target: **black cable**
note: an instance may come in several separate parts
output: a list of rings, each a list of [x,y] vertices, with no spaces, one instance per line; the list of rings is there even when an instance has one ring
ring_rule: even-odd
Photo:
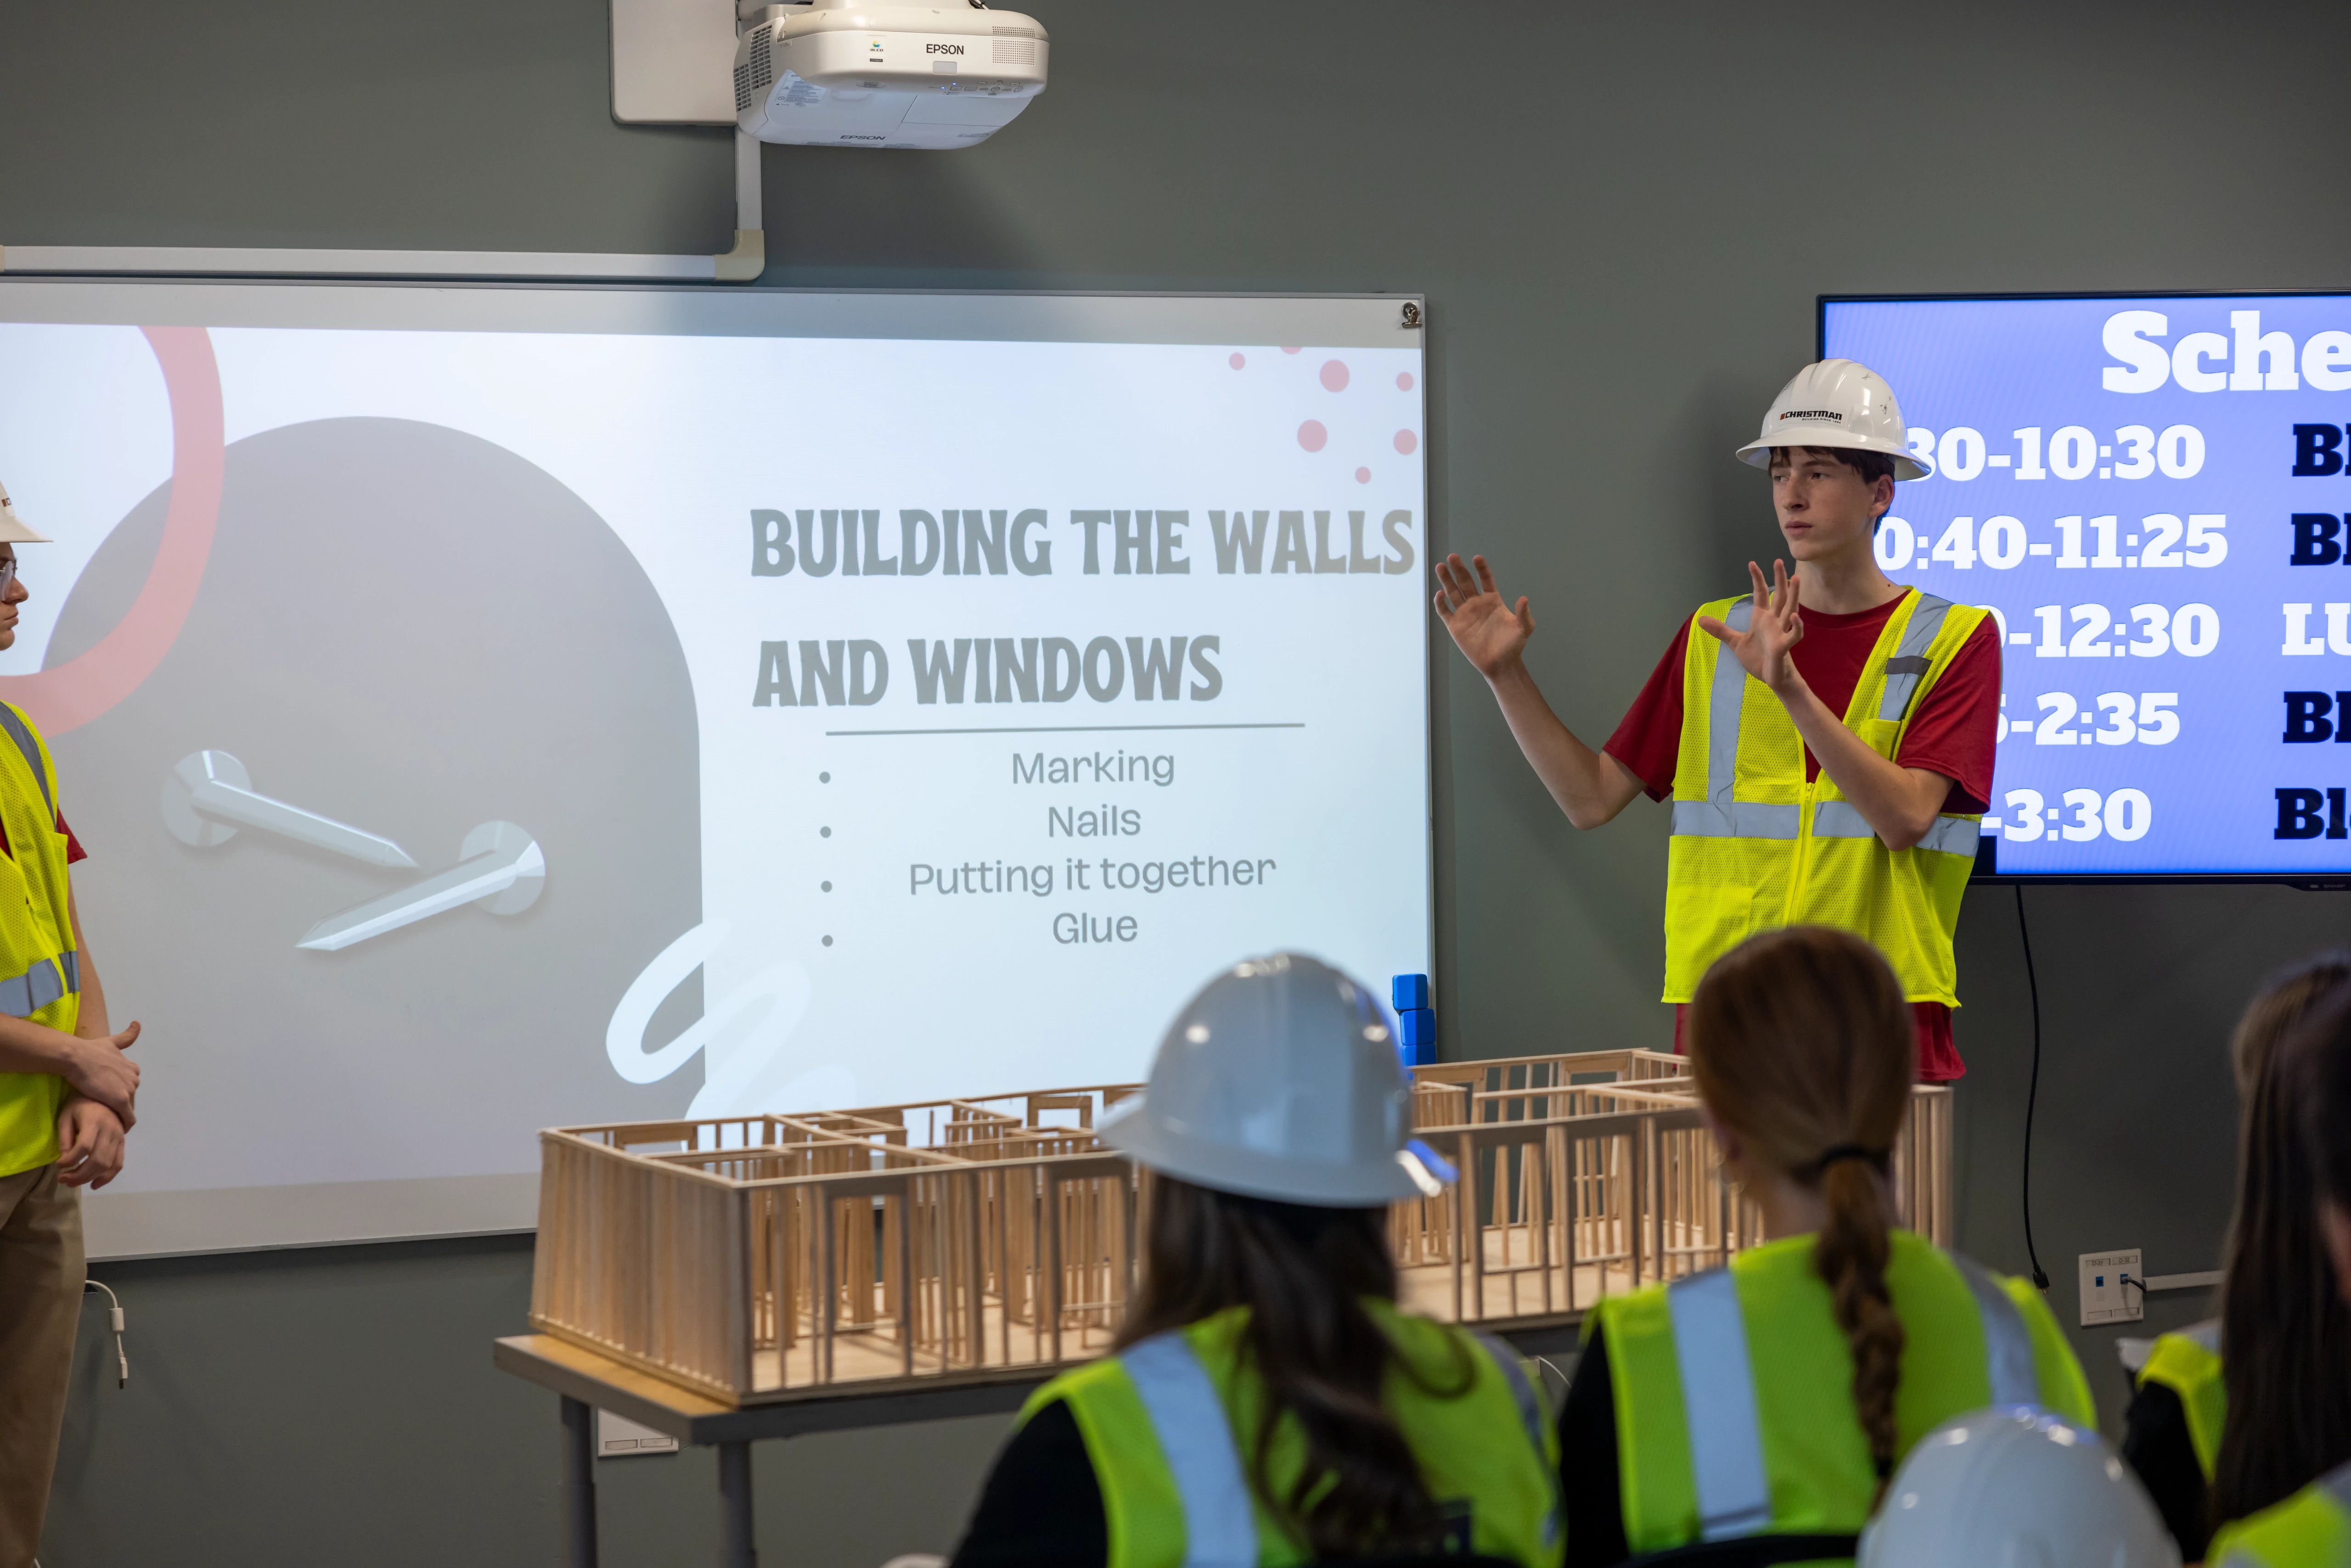
[[[2031,1199],[2032,1140],[2042,1052],[2041,1009],[2021,883],[2013,884],[2031,1002],[2032,1027],[2032,1056],[2025,1120],[2022,1164],[2022,1215],[2025,1239],[2035,1287],[2044,1292],[2050,1288],[2050,1280],[2039,1262],[2032,1235]]]

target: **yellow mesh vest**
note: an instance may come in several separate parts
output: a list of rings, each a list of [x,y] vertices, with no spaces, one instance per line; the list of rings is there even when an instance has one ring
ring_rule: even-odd
[[[1852,931],[1875,944],[1892,965],[1908,999],[1957,1006],[1952,935],[1977,849],[1980,816],[1943,813],[1918,846],[1897,852],[1887,849],[1825,771],[1807,783],[1802,743],[1784,706],[1693,618],[1686,637],[1683,724],[1673,793],[1667,884],[1666,1002],[1687,1002],[1710,963],[1752,934],[1783,925],[1813,923]],[[1895,758],[1910,719],[1988,613],[1910,590],[1886,620],[1852,695],[1844,722],[1879,755]],[[1753,604],[1745,597],[1710,602],[1698,610],[1743,630]]]
[[[1617,1429],[1621,1511],[1628,1544],[1635,1557],[1731,1534],[1853,1535],[1866,1521],[1878,1481],[1852,1396],[1853,1358],[1813,1260],[1817,1237],[1803,1234],[1738,1253],[1726,1269],[1600,1301],[1590,1320],[1604,1333]],[[2002,1401],[2036,1403],[2085,1427],[2095,1419],[2085,1375],[2055,1322],[2028,1283],[1993,1276],[1907,1231],[1893,1231],[1886,1279],[1895,1311],[1907,1331],[1895,1403],[1898,1458],[1936,1425]],[[1701,1385],[1695,1400],[1684,1384],[1685,1364],[1721,1369],[1693,1352],[1687,1336],[1711,1326],[1674,1301],[1674,1292],[1705,1292],[1712,1287],[1737,1302],[1728,1319],[1750,1411],[1737,1424],[1708,1406],[1721,1380]],[[1737,1447],[1761,1488],[1762,1511],[1728,1525],[1708,1515],[1706,1444],[1719,1469],[1725,1441]],[[1693,1412],[1705,1431],[1693,1441]]]
[[[2244,1520],[2223,1527],[2212,1542],[2206,1561],[2221,1568],[2351,1568],[2351,1465],[2328,1473],[2283,1501]]]
[[[1244,1493],[1228,1551],[1188,1538],[1196,1496],[1187,1494],[1187,1464],[1171,1461],[1170,1446],[1196,1460],[1203,1448],[1230,1445],[1238,1460],[1257,1430],[1261,1389],[1238,1355],[1246,1309],[1229,1309],[1162,1339],[1180,1339],[1202,1378],[1203,1414],[1220,1429],[1162,1431],[1138,1357],[1151,1341],[1057,1377],[1030,1397],[1022,1418],[1057,1399],[1066,1401],[1078,1425],[1103,1497],[1110,1568],[1177,1568],[1190,1556],[1245,1568],[1282,1568],[1309,1562],[1311,1554],[1268,1513],[1261,1499]],[[1558,1458],[1555,1424],[1516,1355],[1457,1328],[1396,1311],[1382,1302],[1370,1304],[1401,1354],[1421,1372],[1430,1389],[1392,1371],[1384,1403],[1401,1427],[1433,1498],[1461,1534],[1455,1546],[1536,1568],[1557,1568],[1564,1554],[1557,1491]],[[1269,1471],[1274,1493],[1284,1496],[1302,1468],[1304,1441],[1294,1419],[1284,1418],[1271,1435]],[[1497,1356],[1520,1369],[1513,1378]]]
[[[2227,1407],[2222,1362],[2219,1351],[2219,1325],[2217,1322],[2187,1331],[2158,1336],[2137,1381],[2169,1388],[2180,1401],[2197,1463],[2208,1486],[2213,1479]]]
[[[66,836],[56,830],[55,770],[42,740],[19,709],[0,702],[0,824],[5,826],[10,853],[0,859],[0,1011],[70,1033],[78,1021],[78,961],[73,946],[69,912]],[[68,1087],[62,1079],[49,1074],[0,1073],[0,1176],[47,1165],[57,1156],[55,1123]]]

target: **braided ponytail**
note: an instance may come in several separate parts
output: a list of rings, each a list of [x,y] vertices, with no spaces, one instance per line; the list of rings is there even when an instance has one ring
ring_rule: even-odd
[[[1880,1498],[1897,1456],[1894,1405],[1906,1333],[1893,1308],[1885,1273],[1890,1255],[1890,1222],[1883,1183],[1859,1160],[1848,1160],[1831,1165],[1820,1180],[1829,1217],[1816,1242],[1815,1267],[1831,1290],[1836,1322],[1845,1334],[1855,1364],[1852,1394],[1879,1481]]]
[[[1740,1138],[1750,1161],[1820,1194],[1827,1216],[1815,1242],[1814,1267],[1831,1292],[1834,1312],[1852,1354],[1854,1406],[1877,1473],[1879,1500],[1898,1456],[1895,1408],[1905,1335],[1886,1283],[1893,1216],[1885,1170],[1907,1108],[1915,1061],[1911,1010],[1885,959],[1861,937],[1824,927],[1798,926],[1753,936],[1713,965],[1697,989],[1688,1019],[1688,1050],[1699,1096],[1718,1124]]]

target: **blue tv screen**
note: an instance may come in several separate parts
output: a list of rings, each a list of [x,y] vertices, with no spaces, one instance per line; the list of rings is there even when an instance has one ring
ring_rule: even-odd
[[[1823,298],[1820,308],[1820,351],[1871,366],[1892,384],[1928,478],[1903,484],[1875,539],[1879,563],[1895,580],[1994,612],[2003,646],[2002,730],[1991,810],[1984,819],[1977,872],[2007,879],[2243,879],[2351,884],[2351,293],[2001,298]]]

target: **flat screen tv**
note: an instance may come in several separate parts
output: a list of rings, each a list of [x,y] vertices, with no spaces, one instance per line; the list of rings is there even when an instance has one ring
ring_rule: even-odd
[[[1866,363],[1892,383],[1928,478],[1902,485],[1875,541],[1879,562],[1895,580],[1994,612],[2004,648],[2002,732],[1977,874],[2000,880],[2251,880],[2351,886],[2351,293],[1822,298],[1819,351]]]

